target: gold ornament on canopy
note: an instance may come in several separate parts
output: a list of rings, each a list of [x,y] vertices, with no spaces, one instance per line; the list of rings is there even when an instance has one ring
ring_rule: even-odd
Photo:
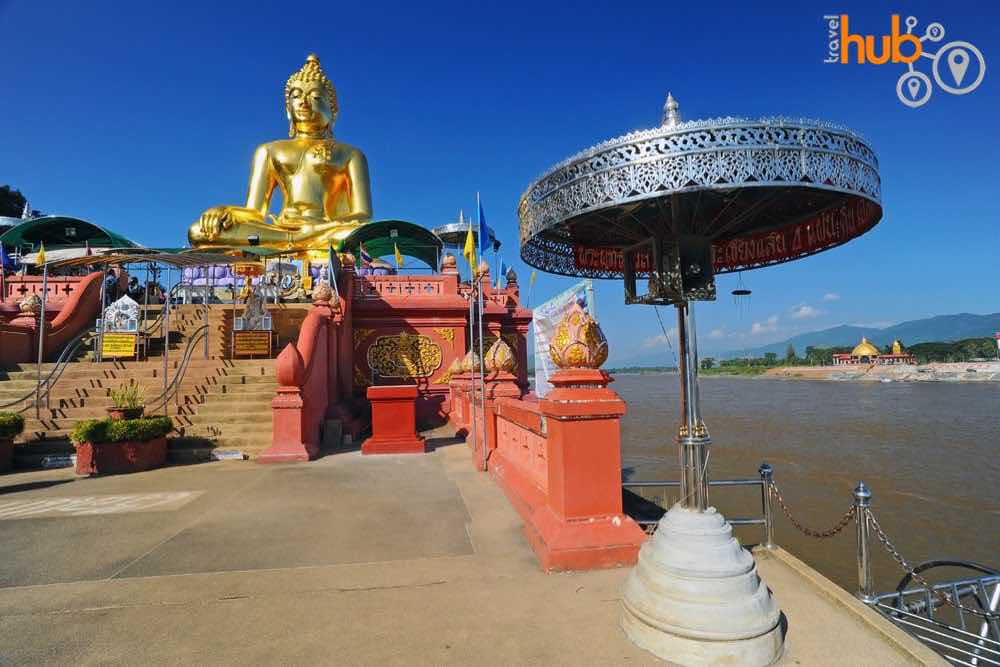
[[[512,373],[516,366],[513,352],[507,342],[498,336],[496,340],[490,347],[485,354],[485,367],[488,372],[492,373],[503,372]]]
[[[582,368],[598,369],[608,358],[608,344],[599,324],[578,304],[574,304],[557,326],[555,334],[549,346],[549,355],[555,365],[561,369]]]

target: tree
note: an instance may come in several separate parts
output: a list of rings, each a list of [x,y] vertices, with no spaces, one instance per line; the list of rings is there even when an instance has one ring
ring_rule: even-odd
[[[13,189],[8,185],[4,185],[0,187],[0,216],[20,218],[22,214],[27,201],[24,195],[18,189]]]
[[[701,368],[704,370],[709,370],[715,366],[715,358],[707,357],[701,360]]]
[[[777,354],[772,352],[768,352],[764,354],[765,365],[775,365],[777,358]]]
[[[797,356],[795,348],[793,344],[789,344],[786,350],[785,358],[786,362],[793,363],[797,360]]]

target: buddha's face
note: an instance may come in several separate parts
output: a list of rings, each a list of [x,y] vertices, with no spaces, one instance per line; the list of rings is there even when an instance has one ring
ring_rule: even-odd
[[[287,104],[287,114],[297,133],[313,134],[324,133],[331,129],[335,121],[336,115],[332,109],[321,82],[298,82],[289,90]]]

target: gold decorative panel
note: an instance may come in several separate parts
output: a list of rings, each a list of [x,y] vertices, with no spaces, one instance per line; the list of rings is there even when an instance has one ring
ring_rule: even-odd
[[[367,358],[369,367],[380,376],[391,378],[406,378],[429,377],[442,365],[443,355],[441,348],[427,336],[403,333],[393,336],[379,336],[368,349]]]
[[[455,329],[444,327],[446,328],[434,328],[434,330],[443,340],[447,340],[451,345],[453,349],[454,347]]]
[[[373,334],[375,333],[375,329],[367,329],[361,328],[359,329],[354,329],[353,334],[353,346],[356,351],[364,341]]]
[[[446,371],[433,381],[432,384],[450,384],[452,378],[454,373],[453,369],[449,369]]]

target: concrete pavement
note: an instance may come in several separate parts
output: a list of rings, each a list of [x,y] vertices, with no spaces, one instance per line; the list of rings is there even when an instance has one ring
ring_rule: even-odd
[[[9,474],[0,478],[0,664],[136,664],[641,665],[664,664],[633,646],[616,627],[623,570],[547,575],[541,573],[521,531],[520,520],[494,482],[472,468],[467,447],[439,440],[429,455],[363,457],[353,451],[306,464],[260,466],[245,462],[219,462],[109,478],[79,479],[68,470]],[[850,609],[850,595],[842,601],[781,556],[759,557],[761,571],[789,618],[788,650],[781,664],[921,664],[921,656]],[[64,499],[110,497],[99,515],[73,514],[80,508]]]

